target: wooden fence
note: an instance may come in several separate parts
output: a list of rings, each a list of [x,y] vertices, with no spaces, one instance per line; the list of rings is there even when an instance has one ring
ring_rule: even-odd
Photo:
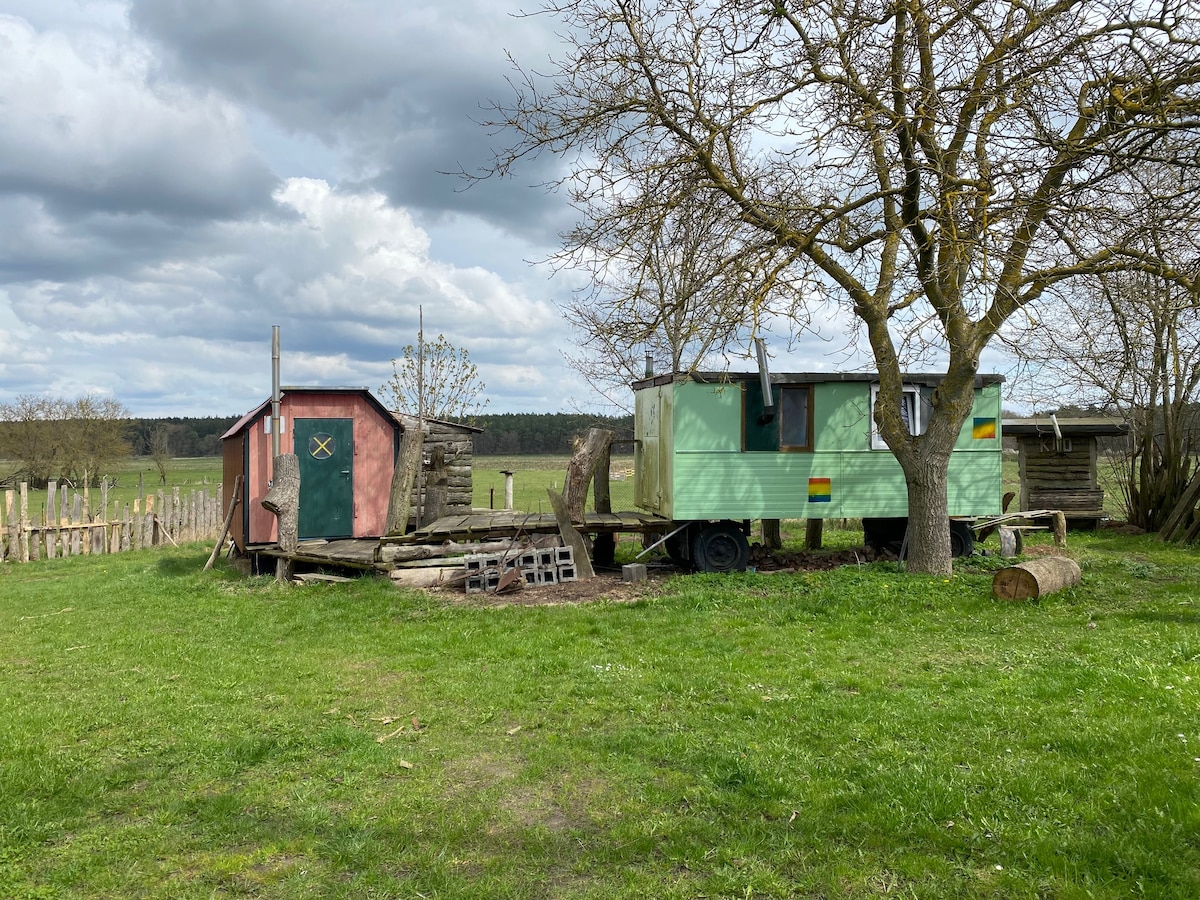
[[[97,509],[91,508],[90,498],[50,482],[45,505],[30,517],[28,484],[23,483],[16,489],[5,490],[0,508],[0,562],[17,562],[80,555],[114,553],[168,544],[217,539],[222,529],[224,516],[220,506],[221,489],[219,483],[211,493],[208,489],[183,492],[177,486],[169,493],[162,491],[123,504],[115,499],[109,507],[107,483],[100,488],[100,503]]]

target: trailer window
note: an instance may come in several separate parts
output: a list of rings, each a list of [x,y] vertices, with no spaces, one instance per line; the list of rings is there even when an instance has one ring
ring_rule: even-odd
[[[906,386],[902,386],[901,405],[900,411],[902,421],[910,434],[920,434],[924,432],[924,424],[922,420],[919,390],[916,386]],[[870,445],[872,449],[890,449],[882,436],[878,433],[874,418],[874,409],[877,401],[879,389],[879,385],[871,385],[871,396]]]
[[[751,452],[810,451],[812,447],[812,394],[810,385],[773,385],[771,409],[769,414],[760,385],[756,380],[743,385],[743,450]]]
[[[810,391],[808,386],[796,386],[788,385],[781,388],[779,415],[779,450],[812,450],[812,439]]]

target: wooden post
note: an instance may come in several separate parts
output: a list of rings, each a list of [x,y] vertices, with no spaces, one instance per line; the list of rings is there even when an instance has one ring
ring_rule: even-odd
[[[511,512],[514,503],[513,496],[513,481],[514,471],[504,470],[501,474],[505,475],[504,492],[504,509]]]
[[[594,508],[597,513],[612,514],[611,495],[611,436],[602,448],[595,466],[593,478],[593,488]],[[593,558],[595,565],[606,567],[615,566],[616,537],[614,533],[597,534],[593,542]]]
[[[815,518],[806,520],[806,527],[805,548],[808,550],[816,550],[821,549],[823,538],[823,525],[824,519],[818,518]]]
[[[761,524],[762,543],[764,547],[770,550],[778,550],[782,548],[781,523],[779,519],[762,519]]]
[[[8,536],[7,554],[9,559],[19,559],[19,512],[15,505],[15,492],[8,488],[5,492],[5,505]]]
[[[578,578],[584,580],[594,577],[594,571],[586,543],[582,535],[577,531],[572,522],[565,498],[552,488],[547,488],[547,493],[558,524],[559,531],[565,545],[573,549]]]
[[[407,528],[411,508],[413,504],[412,495],[418,468],[421,464],[423,435],[419,427],[405,429],[394,469],[384,534],[391,535],[404,534]]]
[[[221,533],[208,560],[205,565],[203,571],[210,571],[228,534],[235,511],[240,500],[241,485],[243,476],[239,473],[236,477],[231,500]]]
[[[29,541],[28,489],[27,482],[21,482],[19,489],[18,550],[18,560],[23,563],[28,562],[30,554]]]

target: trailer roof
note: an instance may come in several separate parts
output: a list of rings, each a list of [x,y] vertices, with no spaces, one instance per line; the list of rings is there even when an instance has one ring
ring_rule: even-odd
[[[661,375],[633,382],[632,387],[635,391],[680,381],[693,381],[703,383],[727,383],[756,381],[761,377],[757,371],[747,372],[684,372]],[[877,373],[867,372],[843,373],[839,372],[810,372],[806,373],[771,373],[770,380],[776,384],[809,384],[843,382],[877,383],[880,379]],[[945,379],[945,373],[906,373],[901,376],[904,383],[935,387]],[[990,374],[976,374],[975,383],[976,388],[1005,382],[1004,375]]]

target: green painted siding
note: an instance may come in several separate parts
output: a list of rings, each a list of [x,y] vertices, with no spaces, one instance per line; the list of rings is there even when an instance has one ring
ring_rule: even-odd
[[[901,469],[890,451],[870,448],[870,384],[866,382],[813,383],[813,452],[742,451],[748,413],[755,418],[761,399],[756,383],[706,384],[683,382],[638,390],[635,397],[638,434],[638,502],[640,507],[675,519],[818,518],[856,518],[864,516],[901,516],[907,514],[907,493]],[[948,498],[951,516],[998,515],[1001,501],[1000,386],[990,384],[977,392],[975,407],[964,424],[950,463]],[[975,432],[986,434],[993,419],[994,437],[980,439]],[[929,389],[922,389],[923,402],[928,402]]]

